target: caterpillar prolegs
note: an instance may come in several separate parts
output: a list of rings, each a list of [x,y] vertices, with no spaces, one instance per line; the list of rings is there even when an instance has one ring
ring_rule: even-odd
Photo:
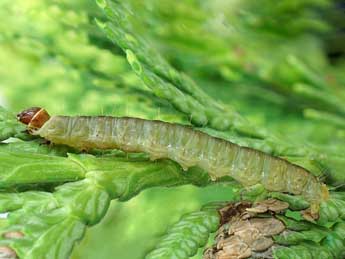
[[[280,158],[269,155],[257,150],[241,146],[206,134],[186,126],[154,120],[146,120],[137,118],[101,116],[78,116],[74,117],[62,116],[50,116],[43,108],[30,108],[18,114],[18,119],[27,125],[31,134],[40,136],[56,144],[63,144],[80,149],[118,149],[128,152],[141,152],[148,153],[152,159],[168,158],[177,162],[185,169],[193,166],[197,166],[207,171],[213,180],[225,176],[230,176],[246,187],[262,184],[267,191],[280,192],[303,196],[311,204],[311,208],[314,213],[318,213],[320,203],[328,198],[328,188],[305,169]]]

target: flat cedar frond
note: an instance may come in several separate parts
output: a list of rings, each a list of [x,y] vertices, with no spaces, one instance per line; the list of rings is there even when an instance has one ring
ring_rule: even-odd
[[[174,186],[183,184],[194,183],[198,185],[206,185],[210,179],[199,170],[192,169],[184,175],[179,166],[169,161],[164,161],[153,163],[144,158],[131,159],[115,157],[96,157],[89,155],[76,155],[70,154],[66,157],[26,152],[20,152],[12,153],[8,151],[2,151],[1,178],[1,189],[9,191],[0,195],[0,212],[7,213],[2,222],[1,229],[2,235],[1,248],[10,253],[11,249],[21,258],[40,258],[43,254],[48,258],[67,258],[71,252],[75,242],[83,237],[86,227],[98,223],[104,216],[112,199],[127,200],[144,189],[156,186]],[[53,192],[41,191],[33,191],[39,188],[48,190],[52,188]],[[31,191],[15,192],[26,189],[33,189]],[[71,182],[54,187],[64,182]],[[16,234],[16,238],[11,237]]]
[[[110,258],[133,259],[154,259],[311,258],[344,258],[345,214],[344,174],[345,162],[345,107],[344,46],[342,42],[344,27],[343,6],[332,0],[228,1],[93,0],[89,1],[1,0],[0,9],[0,105],[16,111],[33,106],[40,106],[63,118],[41,135],[17,121],[16,114],[0,107],[0,258],[57,259],[69,258],[77,242],[84,238],[86,230],[102,221],[113,200],[119,201],[118,207],[126,206],[125,220],[117,215],[105,223],[107,228],[122,226],[123,231],[116,230],[92,239],[92,246],[111,244]],[[177,188],[167,202],[163,189],[154,189],[157,206],[154,210],[152,196],[142,191],[156,187],[174,187],[184,185],[213,188],[211,194],[200,188],[184,193]],[[104,258],[103,248],[86,250],[84,257]],[[140,210],[128,201],[141,192],[139,204],[148,203]],[[148,215],[150,222],[142,223],[143,215]],[[115,117],[125,117],[120,125]],[[178,196],[187,203],[178,203]],[[210,202],[220,198],[223,202]]]

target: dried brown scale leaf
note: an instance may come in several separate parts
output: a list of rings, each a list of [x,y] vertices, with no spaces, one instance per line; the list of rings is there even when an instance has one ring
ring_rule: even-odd
[[[253,251],[251,256],[252,258],[265,259],[271,259],[275,258],[273,256],[273,250],[277,247],[279,246],[276,245],[272,245],[270,248],[262,252],[257,251]]]
[[[271,247],[274,243],[272,239],[272,238],[265,237],[261,236],[261,237],[255,240],[251,245],[252,252],[253,251],[260,251],[258,252],[264,251]]]
[[[228,234],[231,235],[242,230],[250,227],[251,226],[248,220],[242,220],[234,219],[231,224],[229,228]]]
[[[285,229],[285,225],[279,220],[275,218],[251,218],[250,221],[251,225],[256,228],[262,233],[265,233],[265,235],[270,236],[275,235],[280,233]]]
[[[301,215],[302,215],[304,219],[310,222],[315,222],[315,220],[319,219],[319,214],[317,214],[313,213],[311,209],[309,207],[308,209],[301,211]]]
[[[267,200],[255,203],[253,206],[253,207],[247,209],[247,211],[257,213],[264,213],[268,211],[277,212],[283,211],[289,207],[289,204],[286,202],[274,199],[269,199]]]
[[[222,224],[216,234],[216,245],[206,250],[204,254],[204,259],[236,259],[253,257],[251,258],[273,258],[272,253],[272,246],[274,246],[274,242],[271,236],[281,233],[285,230],[285,225],[279,220],[274,217],[275,213],[278,213],[288,208],[288,204],[274,199],[270,199],[253,204],[246,202],[232,203],[219,210],[222,220]],[[269,214],[261,214],[269,212]],[[264,217],[257,217],[259,216],[266,216]]]
[[[239,237],[242,241],[251,246],[256,240],[260,238],[261,234],[259,230],[250,226],[251,227],[246,228],[234,233],[234,235]]]
[[[236,216],[239,216],[245,212],[247,208],[249,208],[253,205],[249,202],[239,202],[234,204],[232,203],[219,210],[221,217],[221,225],[225,224],[226,223],[230,221],[228,220]]]
[[[247,209],[248,212],[253,213],[258,213],[258,214],[267,212],[268,210],[267,206],[263,205],[257,205],[257,206],[250,208]]]
[[[237,258],[246,258],[251,256],[251,250],[249,246],[238,236],[235,235],[228,238],[226,243],[224,245],[223,249],[218,251],[216,254],[216,258],[221,258],[225,256],[229,256]]]
[[[211,247],[212,248],[208,248],[204,251],[203,255],[203,259],[214,259],[215,257],[215,255],[214,255],[216,251],[215,249]]]

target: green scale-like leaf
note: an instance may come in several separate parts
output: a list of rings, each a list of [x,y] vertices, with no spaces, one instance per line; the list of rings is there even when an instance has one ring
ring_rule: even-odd
[[[148,254],[145,258],[148,259],[160,259],[171,258],[186,259],[195,255],[200,247],[205,245],[209,237],[210,233],[215,232],[219,224],[220,218],[216,208],[221,205],[219,203],[218,206],[206,206],[199,211],[184,215],[177,223],[170,227],[166,234],[158,243],[155,249]]]
[[[18,193],[1,193],[0,212],[9,212],[8,218],[2,220],[1,229],[2,233],[7,233],[13,231],[19,231],[24,234],[24,238],[11,239],[3,238],[2,245],[9,246],[15,250],[20,257],[27,258],[37,258],[43,255],[47,258],[67,258],[75,242],[81,239],[86,227],[98,223],[106,213],[111,199],[127,200],[144,189],[156,186],[173,186],[191,183],[202,185],[209,183],[209,179],[206,173],[192,168],[185,174],[178,165],[169,161],[149,162],[145,156],[131,159],[118,157],[97,157],[83,154],[64,157],[35,153],[17,152],[15,157],[12,152],[2,151],[2,157],[7,157],[7,163],[3,163],[2,184],[4,188],[29,188],[30,184],[40,183],[42,186],[69,181],[76,181],[56,187],[54,192],[38,192],[30,191]],[[211,223],[208,219],[204,219],[202,225],[193,230],[199,233],[206,233]],[[187,219],[199,220],[192,216]],[[41,152],[47,152],[46,148],[42,148]],[[33,184],[31,188],[36,188]]]

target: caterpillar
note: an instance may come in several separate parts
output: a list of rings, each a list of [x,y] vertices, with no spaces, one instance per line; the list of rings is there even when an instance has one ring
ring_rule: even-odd
[[[185,170],[193,166],[197,166],[207,171],[213,180],[225,176],[229,176],[241,183],[245,188],[261,183],[267,191],[288,193],[302,196],[309,202],[312,213],[317,218],[319,207],[321,202],[328,199],[328,188],[307,170],[284,159],[272,156],[257,150],[245,147],[211,136],[187,126],[155,120],[149,120],[127,117],[95,116],[54,116],[50,117],[44,108],[34,107],[23,111],[17,115],[18,120],[27,125],[30,134],[40,136],[55,144],[62,144],[83,150],[95,149],[118,149],[128,152],[141,152],[148,153],[152,159],[168,158],[180,164]]]

